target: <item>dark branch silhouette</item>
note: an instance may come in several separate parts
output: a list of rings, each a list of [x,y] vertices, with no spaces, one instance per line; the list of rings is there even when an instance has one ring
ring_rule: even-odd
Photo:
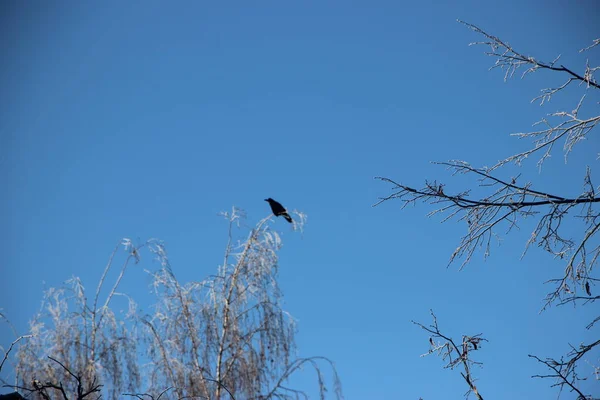
[[[435,163],[445,166],[455,174],[472,174],[478,177],[477,182],[479,197],[471,198],[471,189],[452,194],[445,189],[445,185],[436,181],[426,182],[423,188],[417,189],[397,182],[389,178],[377,177],[376,179],[392,184],[392,194],[379,199],[375,206],[390,200],[398,200],[402,202],[402,207],[419,202],[436,205],[436,209],[428,214],[430,216],[440,213],[446,213],[445,221],[454,217],[467,223],[467,231],[461,239],[459,245],[450,258],[449,264],[462,257],[461,269],[472,260],[474,253],[481,247],[485,247],[485,256],[489,256],[492,238],[497,237],[499,230],[503,225],[507,233],[526,218],[537,218],[538,222],[526,246],[525,251],[534,243],[558,258],[568,260],[564,273],[561,278],[548,281],[555,284],[555,288],[546,297],[546,306],[558,299],[565,302],[564,296],[569,297],[574,295],[578,287],[591,291],[590,284],[594,279],[589,276],[600,254],[600,247],[590,244],[600,228],[600,213],[593,206],[600,201],[591,182],[590,170],[588,168],[584,181],[584,191],[578,196],[567,197],[548,192],[533,189],[531,183],[517,184],[519,176],[506,180],[493,175],[487,168],[477,169],[462,161]],[[561,228],[564,224],[563,220],[573,214],[585,223],[585,231],[583,237],[578,243],[569,238],[563,236]]]
[[[52,389],[59,392],[63,400],[69,400],[70,398],[62,382],[56,382],[50,381],[42,382],[36,379],[32,379],[30,387],[15,385],[3,385],[3,387],[9,387],[15,389],[22,390],[31,393],[36,393],[46,400],[52,399],[49,393],[48,389]],[[75,398],[77,400],[83,400],[95,393],[100,393],[102,385],[97,384],[95,377],[84,389],[84,383],[82,379],[82,376],[74,373],[66,366],[61,362],[50,356],[47,357],[49,359],[57,364],[77,382]],[[96,398],[97,399],[101,398],[99,394]]]
[[[556,381],[551,387],[558,387],[561,391],[566,387],[569,391],[574,392],[578,395],[576,400],[596,400],[600,398],[586,395],[577,387],[579,381],[586,380],[586,378],[581,378],[577,372],[577,362],[588,352],[600,344],[600,340],[588,345],[581,345],[578,349],[574,348],[568,353],[566,362],[563,358],[559,360],[551,358],[542,359],[534,355],[527,355],[531,358],[543,364],[553,372],[549,374],[541,374],[533,375],[534,378],[550,378]]]

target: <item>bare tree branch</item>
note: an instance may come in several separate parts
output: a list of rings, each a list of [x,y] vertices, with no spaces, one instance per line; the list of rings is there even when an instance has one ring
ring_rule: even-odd
[[[539,69],[544,69],[567,73],[572,78],[584,82],[600,90],[600,86],[596,83],[592,76],[581,75],[562,65],[557,66],[558,57],[550,63],[540,61],[531,56],[527,56],[513,49],[509,44],[504,42],[497,37],[487,33],[475,25],[460,20],[456,20],[460,23],[487,38],[487,41],[470,43],[476,45],[483,44],[491,47],[491,51],[485,54],[497,58],[495,65],[491,68],[497,68],[506,69],[505,80],[513,76],[517,69],[523,66],[530,66],[523,74],[524,76]],[[597,45],[599,39],[595,39],[594,44],[583,50],[588,50]]]
[[[478,198],[470,198],[470,190],[450,194],[444,189],[446,185],[435,182],[426,182],[423,188],[417,189],[383,177],[375,178],[393,185],[391,194],[380,199],[375,206],[390,200],[400,200],[403,204],[403,208],[410,204],[422,202],[439,206],[429,216],[441,213],[449,214],[444,220],[457,216],[460,221],[467,221],[467,232],[461,239],[459,245],[450,258],[449,264],[462,257],[461,269],[470,262],[476,250],[485,246],[485,256],[489,256],[492,237],[497,237],[500,226],[504,225],[507,233],[519,225],[519,221],[529,218],[537,218],[538,222],[526,247],[525,251],[534,243],[554,256],[568,261],[563,277],[548,282],[554,282],[556,288],[547,295],[547,305],[565,294],[572,295],[574,288],[583,285],[589,290],[590,273],[600,254],[600,246],[588,247],[600,228],[600,213],[593,208],[594,204],[600,202],[600,196],[596,196],[588,168],[585,178],[584,191],[579,196],[567,197],[533,189],[531,183],[517,184],[518,176],[508,180],[499,178],[486,169],[477,169],[462,161],[436,163],[445,166],[456,174],[472,174],[478,177],[477,184],[480,189],[489,192]],[[561,234],[562,221],[578,206],[580,211],[576,216],[580,216],[586,225],[584,237],[577,243]]]
[[[540,106],[551,100],[552,96],[562,91],[573,82],[585,83],[587,89],[600,89],[600,85],[596,80],[593,74],[599,70],[600,66],[592,67],[587,63],[583,74],[577,73],[563,65],[558,65],[559,56],[551,62],[544,62],[515,50],[512,46],[493,35],[487,33],[475,25],[458,20],[462,24],[486,38],[485,41],[471,43],[471,45],[488,45],[492,50],[485,53],[497,60],[491,69],[499,68],[505,71],[505,81],[512,77],[519,68],[526,67],[522,77],[539,70],[546,70],[568,74],[568,79],[559,87],[542,89],[541,95],[534,98],[532,102],[540,101]],[[501,161],[491,168],[492,170],[510,162],[516,162],[519,166],[522,161],[532,154],[543,150],[543,154],[538,164],[540,168],[545,159],[549,157],[554,145],[561,139],[565,139],[565,157],[569,154],[575,144],[584,139],[590,131],[600,123],[600,115],[581,120],[578,115],[585,98],[585,93],[572,111],[564,111],[552,113],[548,117],[562,119],[560,123],[552,125],[549,119],[544,118],[534,125],[543,125],[544,129],[532,132],[513,134],[518,137],[534,139],[535,146],[531,149],[511,156]],[[589,50],[597,45],[599,38],[591,45],[581,51]]]
[[[34,336],[32,335],[22,335],[12,342],[8,350],[5,353],[2,362],[0,362],[0,371],[1,371],[9,355],[13,348],[13,346],[23,339],[30,338]]]
[[[566,386],[570,392],[574,392],[578,395],[576,400],[594,400],[599,398],[589,395],[585,395],[577,386],[578,382],[587,378],[579,378],[576,367],[579,360],[594,347],[600,344],[600,340],[588,345],[582,345],[578,348],[572,348],[571,352],[566,356],[570,357],[566,361],[562,359],[558,360],[551,358],[542,359],[534,355],[527,355],[530,357],[543,364],[554,373],[542,375],[539,374],[531,376],[537,378],[548,378],[555,379],[557,382],[551,385],[553,387],[558,387],[561,392]]]
[[[594,39],[592,44],[578,51],[581,53],[587,51],[600,44],[600,38],[596,38],[598,39]]]
[[[487,342],[488,340],[482,337],[481,334],[470,336],[462,335],[462,341],[459,345],[450,337],[441,332],[439,328],[436,315],[430,310],[433,322],[431,325],[427,326],[414,321],[411,322],[432,335],[429,340],[430,346],[429,350],[424,356],[436,353],[447,363],[445,368],[453,369],[460,364],[463,368],[461,375],[469,387],[467,394],[473,393],[478,400],[484,400],[475,384],[475,379],[472,374],[472,366],[482,364],[473,360],[470,355],[472,351],[480,350],[481,342]],[[438,342],[434,339],[442,339],[444,342]]]

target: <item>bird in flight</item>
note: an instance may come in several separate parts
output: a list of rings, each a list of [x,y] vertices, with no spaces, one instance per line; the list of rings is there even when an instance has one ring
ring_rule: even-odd
[[[269,204],[274,215],[277,216],[282,216],[290,223],[294,222],[293,221],[291,217],[288,213],[286,209],[278,202],[272,199],[273,198],[268,198],[264,200],[269,203]]]

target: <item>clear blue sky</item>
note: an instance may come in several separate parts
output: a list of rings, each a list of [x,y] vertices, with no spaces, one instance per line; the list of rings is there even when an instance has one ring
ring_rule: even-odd
[[[573,100],[571,96],[543,108],[529,103],[539,90],[561,81],[544,73],[504,84],[501,71],[487,71],[493,60],[483,55],[484,48],[466,46],[480,37],[455,21],[459,17],[501,37],[524,52],[549,60],[562,53],[564,62],[581,71],[586,59],[576,52],[598,36],[598,3],[546,1],[460,2],[339,1],[265,2],[39,2],[4,2],[0,7],[0,182],[3,188],[0,212],[0,307],[23,334],[29,319],[38,309],[44,288],[59,285],[74,274],[81,277],[89,291],[95,287],[113,246],[124,236],[141,241],[156,237],[165,241],[175,273],[182,281],[201,279],[217,270],[226,241],[226,223],[216,214],[235,205],[247,211],[249,226],[270,213],[264,198],[272,197],[309,215],[304,234],[294,233],[281,218],[272,222],[283,234],[280,275],[286,309],[299,320],[298,344],[301,356],[324,355],[336,361],[347,399],[461,399],[466,388],[458,372],[442,370],[439,358],[419,358],[428,348],[428,336],[410,323],[411,318],[429,323],[428,310],[433,307],[443,328],[454,337],[482,332],[490,341],[478,355],[485,367],[476,373],[483,396],[501,399],[552,398],[556,393],[547,381],[530,379],[530,375],[547,372],[526,355],[560,356],[568,346],[597,337],[583,330],[591,314],[584,309],[562,308],[538,315],[547,288],[542,282],[560,273],[561,264],[536,250],[519,262],[527,229],[505,241],[485,263],[480,253],[463,272],[445,266],[465,227],[459,223],[426,218],[427,206],[401,211],[397,202],[371,207],[390,188],[372,177],[381,175],[419,186],[425,179],[448,178],[446,171],[428,162],[464,158],[476,166],[489,165],[529,145],[508,136]],[[599,142],[593,138],[575,150],[566,168],[558,152],[539,176],[532,162],[522,168],[546,190],[578,194],[585,165],[595,165]],[[142,308],[149,290],[142,267],[130,270],[122,291],[134,293]],[[14,337],[5,325],[1,325],[0,342],[6,346]],[[297,378],[304,385],[314,385],[313,376]],[[147,255],[143,268],[154,268]]]

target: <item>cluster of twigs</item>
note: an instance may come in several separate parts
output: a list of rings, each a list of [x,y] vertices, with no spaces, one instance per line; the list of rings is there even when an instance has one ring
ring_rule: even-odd
[[[596,400],[599,398],[584,394],[579,387],[579,382],[587,380],[587,377],[580,377],[577,371],[578,362],[595,347],[600,345],[600,340],[586,345],[582,344],[577,347],[571,346],[571,350],[566,356],[557,360],[553,358],[547,358],[543,359],[534,355],[529,355],[529,357],[546,366],[552,373],[535,375],[532,377],[541,378],[550,378],[556,382],[551,386],[560,388],[561,393],[565,387],[570,391],[577,394],[577,400]]]
[[[445,368],[453,369],[459,366],[463,369],[461,375],[467,384],[469,389],[466,395],[473,393],[478,400],[484,400],[475,383],[476,381],[472,373],[472,367],[482,363],[475,361],[472,357],[472,352],[479,350],[482,342],[487,342],[487,339],[483,338],[481,333],[471,336],[462,335],[461,343],[457,343],[450,337],[440,331],[436,316],[432,310],[429,310],[433,321],[431,325],[426,326],[418,322],[411,321],[431,335],[429,339],[430,348],[428,352],[421,356],[425,356],[436,353],[446,362]]]

